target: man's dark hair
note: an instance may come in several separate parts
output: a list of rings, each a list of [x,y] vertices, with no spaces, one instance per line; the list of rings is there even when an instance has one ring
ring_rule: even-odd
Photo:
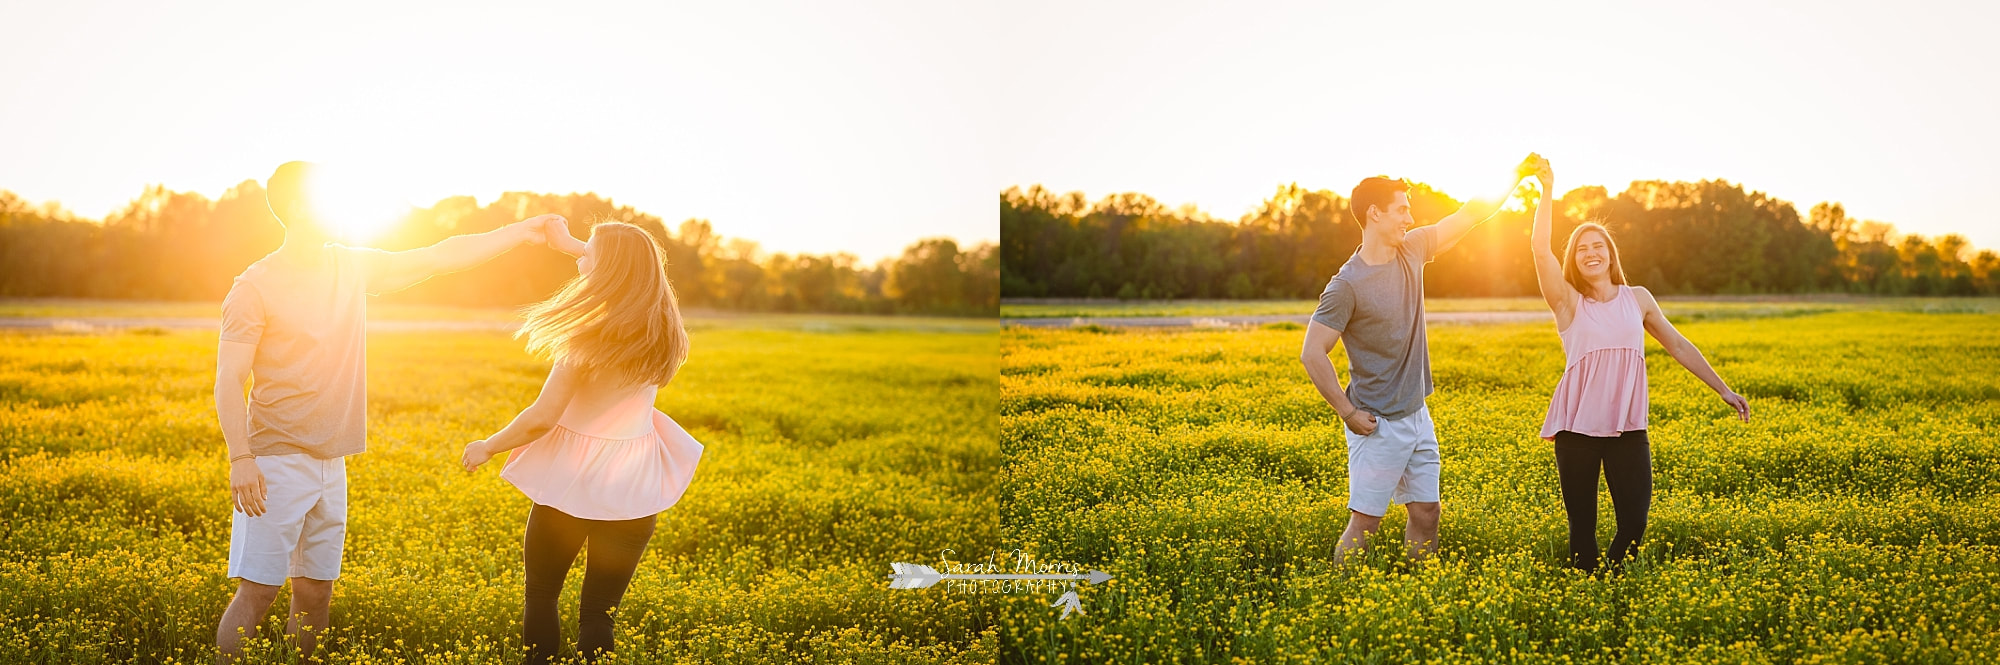
[[[1353,188],[1349,203],[1351,215],[1364,229],[1368,221],[1367,212],[1371,206],[1387,212],[1396,192],[1407,192],[1409,185],[1404,179],[1391,179],[1385,176],[1376,176],[1365,179]]]
[[[315,165],[309,162],[293,161],[280,165],[266,182],[267,205],[280,222],[288,226],[306,221],[302,219],[285,219],[295,206],[305,203],[309,197],[307,190],[308,182],[316,171]]]

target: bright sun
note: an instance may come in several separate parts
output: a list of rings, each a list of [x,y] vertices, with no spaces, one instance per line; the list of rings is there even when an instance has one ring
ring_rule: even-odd
[[[387,230],[410,212],[412,206],[394,185],[355,169],[327,165],[315,173],[316,189],[313,198],[324,221],[331,226],[342,240],[358,243],[370,240]]]

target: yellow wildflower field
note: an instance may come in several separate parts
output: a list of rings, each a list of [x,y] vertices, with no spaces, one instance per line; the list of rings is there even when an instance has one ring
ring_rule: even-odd
[[[885,578],[892,562],[927,560],[943,549],[998,543],[997,334],[994,325],[900,327],[891,320],[818,317],[807,326],[695,325],[690,360],[657,404],[707,446],[694,483],[680,503],[665,512],[618,614],[618,662],[838,662],[991,663],[997,646],[991,611],[968,596],[889,590]],[[235,586],[225,577],[230,523],[226,455],[212,405],[216,332],[143,330],[94,334],[0,333],[0,662],[206,662],[214,658],[213,632]],[[549,368],[501,332],[376,332],[369,337],[369,451],[349,459],[350,513],[342,576],[334,590],[331,636],[320,647],[326,662],[519,662],[523,535],[530,502],[498,476],[500,463],[467,475],[456,465],[463,444],[496,431],[533,400]],[[573,640],[582,557],[563,596],[564,640]],[[263,642],[251,649],[268,661],[294,658],[287,645]],[[261,633],[282,636],[284,596]]]
[[[1401,555],[1404,510],[1392,507],[1380,537],[1391,543],[1341,571],[1329,561],[1348,514],[1343,428],[1300,367],[1303,330],[1290,322],[1241,330],[1005,329],[1001,339],[1002,520],[1006,546],[1110,573],[1115,579],[1080,592],[1086,616],[1057,619],[1045,598],[1009,597],[1002,610],[1000,662],[1289,663],[1324,662],[1978,662],[2000,651],[2000,315],[1887,308],[1684,321],[1679,326],[1753,408],[1752,423],[1737,422],[1728,407],[1648,339],[1654,494],[1643,550],[1623,575],[1596,578],[1563,569],[1567,536],[1551,444],[1536,436],[1565,359],[1552,324],[1432,325],[1430,349],[1437,389],[1429,399],[1443,455],[1441,554],[1414,566]],[[1607,492],[1599,497],[1600,542],[1609,541],[1614,521]]]

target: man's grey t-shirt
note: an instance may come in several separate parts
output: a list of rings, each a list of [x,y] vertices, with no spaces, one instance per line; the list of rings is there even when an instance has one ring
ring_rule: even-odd
[[[1350,362],[1350,381],[1345,393],[1357,407],[1383,418],[1396,420],[1417,412],[1434,389],[1428,359],[1423,304],[1423,266],[1435,256],[1436,226],[1425,226],[1407,232],[1394,260],[1375,266],[1362,260],[1358,249],[1333,277],[1322,294],[1312,320],[1339,331]]]
[[[223,303],[220,340],[257,345],[251,369],[253,383],[247,404],[249,451],[259,456],[304,453],[323,460],[364,452],[366,435],[366,296],[370,293],[368,276],[384,251],[328,243],[309,257],[289,258],[273,253],[254,263],[236,278]]]

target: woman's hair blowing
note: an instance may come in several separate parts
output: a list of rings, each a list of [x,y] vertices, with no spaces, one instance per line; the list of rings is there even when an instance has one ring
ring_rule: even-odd
[[[589,273],[572,278],[550,298],[522,309],[526,321],[514,336],[528,339],[527,350],[536,356],[579,369],[585,377],[621,385],[667,385],[689,354],[689,343],[675,294],[667,276],[663,250],[652,236],[640,227],[620,222],[604,222],[593,227],[595,264]]]

